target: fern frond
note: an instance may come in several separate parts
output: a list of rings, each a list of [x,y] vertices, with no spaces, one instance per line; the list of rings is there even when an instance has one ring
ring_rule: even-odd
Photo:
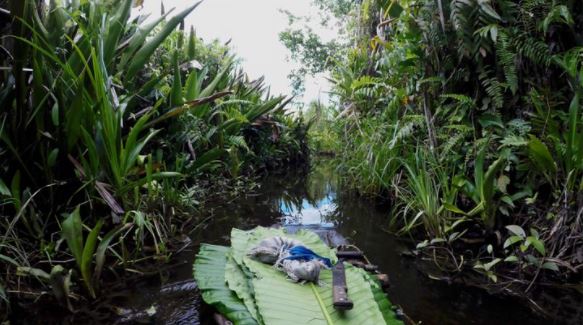
[[[227,138],[227,142],[229,143],[231,147],[235,147],[240,149],[244,149],[247,153],[250,153],[251,151],[247,144],[246,140],[245,140],[244,136],[238,135],[240,136],[230,136]]]
[[[532,62],[546,67],[550,66],[552,59],[552,55],[550,50],[547,44],[542,40],[535,38],[531,36],[526,33],[523,33],[517,37],[513,41],[513,47],[516,48],[518,53],[532,61]]]
[[[397,125],[395,129],[391,140],[389,143],[389,149],[393,149],[395,147],[405,139],[409,137],[413,134],[414,130],[420,126],[424,125],[424,115],[408,115],[407,118],[409,121],[402,126]]]
[[[439,96],[442,98],[447,98],[452,99],[457,101],[460,105],[470,107],[475,107],[475,103],[473,99],[468,96],[460,94],[443,94]]]
[[[496,45],[496,52],[498,61],[502,66],[505,77],[506,82],[511,91],[513,95],[517,92],[519,84],[518,80],[516,64],[516,54],[511,47],[507,33],[504,31],[499,34],[499,40]]]
[[[493,107],[498,109],[503,107],[504,103],[504,88],[503,86],[496,77],[490,77],[490,72],[488,69],[484,69],[484,71],[478,76],[484,89],[488,96],[491,100]]]

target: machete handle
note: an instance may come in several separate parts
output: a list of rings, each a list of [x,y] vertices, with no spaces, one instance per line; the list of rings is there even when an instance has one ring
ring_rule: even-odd
[[[349,259],[353,258],[360,259],[364,257],[364,255],[362,252],[358,251],[338,251],[336,254],[339,259]]]
[[[333,305],[335,309],[342,310],[349,310],[353,308],[353,303],[348,297],[348,290],[346,282],[345,271],[344,265],[343,261],[338,261],[336,265],[332,268],[333,286]]]

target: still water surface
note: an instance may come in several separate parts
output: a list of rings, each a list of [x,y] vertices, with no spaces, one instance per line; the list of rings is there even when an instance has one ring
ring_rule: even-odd
[[[424,272],[418,259],[403,257],[402,253],[410,249],[409,244],[385,231],[389,207],[380,207],[368,201],[340,192],[334,168],[325,160],[314,164],[310,171],[292,170],[283,174],[271,175],[260,181],[260,188],[255,192],[232,201],[221,201],[206,205],[203,216],[211,219],[191,235],[196,245],[178,256],[184,263],[170,273],[165,282],[178,282],[192,280],[192,264],[198,243],[228,244],[231,227],[250,229],[256,226],[272,226],[277,225],[293,228],[297,226],[324,228],[335,231],[362,249],[373,264],[378,265],[381,272],[390,275],[391,286],[388,292],[391,302],[400,306],[409,317],[424,324],[550,324],[562,322],[545,322],[515,298],[490,295],[479,289],[432,280]],[[157,323],[212,323],[205,311],[199,313],[201,302],[195,290],[181,290],[180,286],[193,286],[188,282],[183,282],[174,289],[172,285],[163,286],[160,292],[160,284],[143,283],[137,286],[127,305],[136,309],[154,305],[157,311]]]

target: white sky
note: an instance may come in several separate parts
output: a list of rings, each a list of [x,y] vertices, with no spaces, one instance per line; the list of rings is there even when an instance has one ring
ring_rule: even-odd
[[[243,59],[242,66],[252,79],[265,75],[266,84],[271,86],[272,94],[291,95],[291,87],[287,75],[297,65],[286,60],[289,52],[279,40],[278,34],[286,28],[288,23],[287,16],[278,10],[285,9],[297,16],[308,16],[317,14],[317,9],[310,7],[311,0],[205,0],[185,20],[185,30],[189,30],[191,24],[196,29],[197,35],[207,41],[218,39],[223,42],[232,39],[230,45],[238,56]],[[305,103],[319,98],[326,102],[328,97],[326,93],[330,87],[329,82],[322,76],[315,78],[309,78],[306,83],[306,91],[303,99]],[[197,1],[190,0],[164,0],[164,5],[167,11],[175,6],[174,14]],[[313,19],[309,26],[326,40],[334,37],[336,32],[320,27],[318,19]],[[143,12],[159,15],[160,11],[160,0],[144,0]]]

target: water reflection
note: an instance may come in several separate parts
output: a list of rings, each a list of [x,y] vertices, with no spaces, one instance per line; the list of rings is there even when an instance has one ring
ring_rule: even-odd
[[[480,290],[430,280],[425,274],[419,271],[420,265],[419,260],[404,258],[401,253],[408,248],[402,241],[382,230],[387,223],[388,207],[381,207],[340,190],[339,180],[330,161],[318,161],[313,164],[311,170],[293,169],[283,174],[269,176],[262,180],[259,191],[234,200],[223,199],[205,206],[201,219],[208,220],[191,234],[194,244],[203,242],[228,245],[231,228],[250,229],[259,225],[266,226],[281,225],[285,226],[300,225],[315,227],[333,227],[336,231],[363,250],[371,261],[379,266],[380,271],[389,275],[392,285],[389,291],[390,301],[400,305],[411,318],[424,324],[538,324],[543,322],[527,308],[513,299],[492,296]],[[183,266],[172,271],[167,278],[169,282],[181,281],[192,278],[192,263],[198,247],[194,245],[190,250],[184,251],[174,258],[183,262]],[[135,295],[133,305],[149,306],[155,303],[149,299],[152,295]],[[160,284],[140,284],[142,294],[145,287],[154,292],[160,288]],[[173,318],[159,320],[163,323],[172,323],[179,315],[174,314]],[[182,305],[182,301],[164,301],[165,305]],[[198,319],[190,318],[190,323],[198,323]],[[205,323],[205,315],[201,321]]]
[[[311,181],[305,183],[305,191],[301,198],[292,198],[285,189],[279,201],[280,212],[283,216],[282,224],[288,226],[304,225],[309,226],[318,225],[324,227],[331,227],[335,226],[332,215],[337,211],[336,199],[337,179],[335,173],[331,172],[333,169],[329,161],[319,161],[306,178]]]
[[[280,223],[285,226],[303,225],[308,226],[333,227],[336,231],[361,248],[373,262],[379,265],[381,271],[388,274],[392,283],[389,294],[393,303],[401,305],[410,317],[425,324],[523,324],[526,316],[529,324],[537,324],[542,322],[525,307],[513,299],[491,296],[480,290],[433,281],[419,271],[420,265],[416,260],[403,257],[401,253],[409,248],[401,241],[383,230],[388,223],[389,207],[383,207],[341,191],[339,185],[339,180],[330,161],[316,161],[308,174],[289,172],[284,175],[272,176],[264,181],[264,187],[260,195],[266,195],[271,199],[275,198],[280,216]]]

